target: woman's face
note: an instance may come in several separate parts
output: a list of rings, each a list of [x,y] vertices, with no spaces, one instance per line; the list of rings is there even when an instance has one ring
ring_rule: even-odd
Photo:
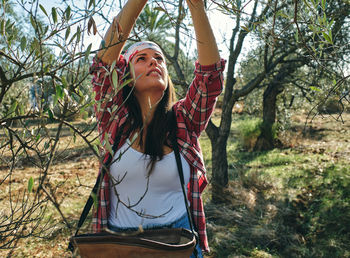
[[[165,61],[163,55],[159,52],[155,50],[151,49],[144,49],[136,54],[131,60],[134,70],[135,80],[136,78],[135,84],[134,93],[136,97],[140,100],[140,98],[146,98],[150,97],[152,103],[159,101],[167,87],[168,78],[168,74]]]

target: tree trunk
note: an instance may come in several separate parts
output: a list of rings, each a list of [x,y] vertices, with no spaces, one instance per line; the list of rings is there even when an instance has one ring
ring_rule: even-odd
[[[210,121],[206,130],[211,142],[212,150],[212,201],[215,203],[220,203],[224,201],[223,196],[224,196],[223,192],[228,183],[228,169],[227,150],[226,150],[228,138],[230,133],[232,117],[232,110],[235,103],[238,99],[251,91],[255,87],[249,87],[249,91],[245,89],[245,94],[241,95],[239,91],[235,93],[234,88],[236,83],[235,74],[235,67],[243,46],[244,40],[248,33],[247,31],[241,28],[241,16],[237,15],[236,24],[232,31],[229,49],[230,54],[228,60],[227,74],[222,105],[221,119],[219,127],[216,126]],[[250,20],[250,23],[261,19],[260,18],[256,19],[256,12],[259,1],[255,0],[253,9]],[[259,81],[257,78],[254,83],[249,85],[257,86]],[[268,9],[266,7],[260,16],[263,17]]]
[[[257,151],[270,150],[274,148],[274,137],[273,126],[275,122],[276,118],[276,103],[277,97],[282,91],[279,83],[273,80],[269,85],[264,92],[263,101],[263,121],[261,125],[261,132],[259,136],[255,145],[254,150]]]
[[[228,183],[228,168],[227,153],[226,149],[227,145],[227,139],[226,135],[219,135],[219,129],[213,125],[210,121],[210,123],[206,130],[209,137],[211,141],[212,151],[212,179],[211,183],[212,187],[212,201],[215,203],[220,203],[224,202],[224,196],[223,192]]]

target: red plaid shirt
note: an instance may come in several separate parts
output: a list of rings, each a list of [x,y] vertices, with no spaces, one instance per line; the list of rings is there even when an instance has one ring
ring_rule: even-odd
[[[195,225],[199,235],[200,245],[203,250],[209,251],[206,232],[205,217],[201,195],[202,192],[208,183],[205,175],[206,171],[198,138],[206,126],[213,110],[218,96],[221,92],[223,87],[223,72],[225,65],[225,60],[220,60],[217,64],[203,66],[196,62],[195,67],[195,77],[188,90],[185,98],[180,100],[174,104],[174,108],[176,116],[178,129],[177,134],[177,141],[179,145],[180,152],[187,161],[191,168],[190,179],[188,187],[188,198]],[[126,67],[126,61],[122,55],[114,67],[109,66],[97,60],[93,62],[90,71],[93,76],[92,83],[96,94],[95,98],[96,102],[95,106],[96,116],[98,123],[98,129],[104,153],[104,162],[110,160],[113,154],[109,153],[120,130],[127,119],[128,115],[128,111],[126,107],[123,103],[122,91],[112,83],[118,80],[120,86],[124,82],[122,77]],[[104,230],[107,226],[109,212],[110,202],[109,173],[106,173],[102,181],[98,192],[97,201],[97,208],[94,213],[92,223],[94,232],[98,232]],[[122,147],[129,135],[122,134],[117,149]],[[104,141],[108,139],[109,144]]]

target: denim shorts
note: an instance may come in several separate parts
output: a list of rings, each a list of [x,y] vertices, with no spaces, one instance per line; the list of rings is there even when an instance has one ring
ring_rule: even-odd
[[[145,227],[142,228],[146,229],[150,229],[165,228],[185,228],[191,230],[190,228],[190,224],[188,218],[187,213],[186,213],[179,219],[172,223],[164,225],[155,224],[153,225],[149,225]],[[113,226],[108,223],[108,227],[109,229],[117,232],[130,231],[135,231],[139,229],[137,228],[122,228]],[[197,252],[197,257],[199,258],[203,258],[203,255],[198,242],[196,246]],[[190,258],[195,258],[195,256],[193,253]]]

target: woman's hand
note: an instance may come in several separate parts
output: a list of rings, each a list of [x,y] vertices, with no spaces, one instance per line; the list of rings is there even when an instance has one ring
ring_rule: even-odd
[[[115,17],[104,38],[105,48],[99,51],[97,56],[104,62],[108,64],[112,64],[114,60],[118,60],[119,56],[126,41],[129,36],[130,32],[133,27],[136,20],[146,4],[148,0],[128,0],[128,1],[120,12],[117,17]]]

